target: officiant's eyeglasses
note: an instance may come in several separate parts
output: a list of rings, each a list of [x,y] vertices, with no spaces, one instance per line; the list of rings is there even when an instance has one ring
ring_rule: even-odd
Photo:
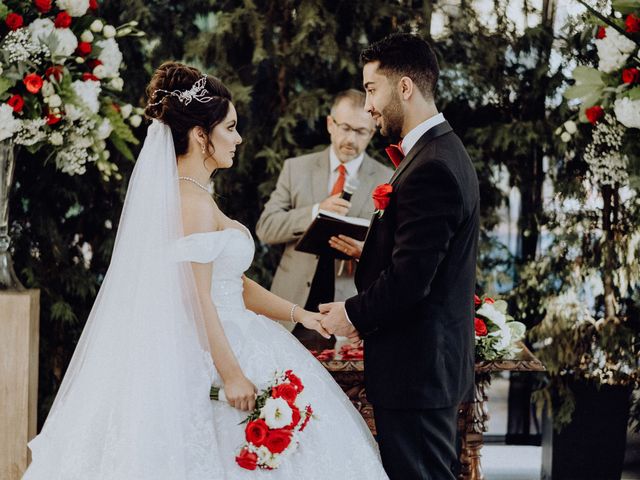
[[[367,137],[371,134],[371,130],[364,128],[355,128],[346,123],[340,123],[336,121],[334,117],[329,116],[333,122],[344,135],[348,134],[353,131],[358,136],[362,138]]]

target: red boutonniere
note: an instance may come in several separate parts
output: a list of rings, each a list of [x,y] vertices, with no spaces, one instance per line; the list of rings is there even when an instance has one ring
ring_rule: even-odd
[[[381,184],[374,189],[372,196],[374,204],[375,209],[375,213],[381,218],[390,201],[390,198],[393,191],[392,185],[388,184]]]

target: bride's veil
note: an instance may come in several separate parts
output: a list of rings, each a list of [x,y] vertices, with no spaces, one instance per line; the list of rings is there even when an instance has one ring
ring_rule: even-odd
[[[33,464],[25,478],[72,478],[75,461],[95,469],[95,478],[191,478],[190,469],[203,467],[201,454],[210,458],[211,474],[215,475],[215,441],[208,393],[211,380],[212,366],[204,324],[189,263],[175,261],[173,251],[182,234],[181,211],[176,158],[170,127],[154,119],[150,127],[130,181],[109,268],[50,413],[41,433],[30,445],[33,453]],[[60,471],[37,472],[40,467],[50,469],[52,465],[60,465]],[[198,452],[196,446],[207,445],[211,447],[207,452]]]

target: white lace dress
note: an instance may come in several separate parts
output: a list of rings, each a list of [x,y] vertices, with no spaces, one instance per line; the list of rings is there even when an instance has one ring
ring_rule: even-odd
[[[251,264],[254,256],[254,244],[247,229],[238,224],[243,229],[229,228],[218,232],[189,235],[178,242],[180,259],[204,263],[213,261],[212,297],[229,341],[245,375],[259,388],[272,379],[275,371],[293,369],[301,378],[305,386],[305,395],[313,407],[316,417],[301,435],[299,448],[274,471],[250,471],[240,468],[235,462],[235,456],[244,439],[244,428],[238,425],[247,415],[223,402],[212,402],[214,429],[217,439],[218,457],[222,462],[225,480],[259,478],[271,479],[340,480],[366,480],[387,479],[381,464],[376,443],[361,416],[323,366],[280,324],[246,309],[242,298],[243,286],[241,276]],[[222,384],[214,368],[214,383]]]

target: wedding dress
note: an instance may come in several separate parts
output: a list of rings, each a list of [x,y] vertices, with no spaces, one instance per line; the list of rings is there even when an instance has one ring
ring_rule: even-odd
[[[245,226],[183,236],[181,228],[177,168],[171,133],[166,125],[153,121],[130,182],[110,267],[43,430],[30,444],[33,460],[23,480],[240,480],[244,479],[367,480],[386,479],[375,442],[362,418],[322,365],[288,331],[276,322],[247,310],[243,301],[243,273],[253,263],[254,242]],[[221,402],[208,400],[209,387],[223,384],[211,359],[189,262],[213,263],[211,294],[226,335],[245,375],[260,389],[271,381],[275,372],[292,369],[305,384],[304,395],[313,408],[316,416],[300,435],[300,447],[273,471],[248,471],[238,466],[234,460],[244,440],[244,426],[240,424],[247,414]]]

